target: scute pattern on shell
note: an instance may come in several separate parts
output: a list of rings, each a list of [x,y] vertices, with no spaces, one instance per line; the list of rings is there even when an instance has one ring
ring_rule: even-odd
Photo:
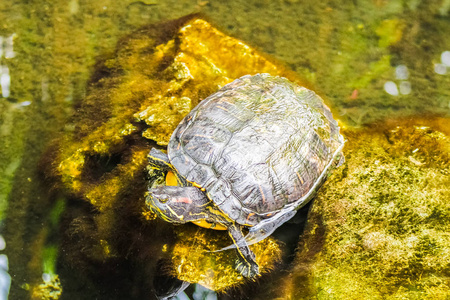
[[[168,147],[169,159],[180,175],[204,188],[207,194],[221,210],[238,223],[242,224],[255,225],[261,220],[277,212],[284,207],[297,201],[309,191],[330,161],[334,159],[333,155],[344,142],[337,123],[333,118],[329,109],[318,95],[281,77],[275,77],[268,74],[258,74],[253,76],[244,76],[232,82],[204,100],[185,117],[173,134]]]

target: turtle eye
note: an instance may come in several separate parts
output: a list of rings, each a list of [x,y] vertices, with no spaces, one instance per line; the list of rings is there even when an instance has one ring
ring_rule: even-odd
[[[164,204],[164,203],[168,202],[169,198],[167,195],[164,195],[158,198],[158,200],[159,202]]]

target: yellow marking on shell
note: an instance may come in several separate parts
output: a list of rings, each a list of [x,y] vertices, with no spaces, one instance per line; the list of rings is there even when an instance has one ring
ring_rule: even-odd
[[[265,205],[266,201],[265,196],[262,189],[261,185],[258,185],[260,193],[261,193],[262,197],[262,201]]]
[[[203,188],[198,184],[194,182],[190,182],[193,186],[198,188],[202,190],[203,191],[205,191],[205,189]]]
[[[299,179],[302,185],[303,183],[304,185],[304,182],[299,173],[297,172],[295,172]]]
[[[228,229],[224,226],[218,223],[211,223],[207,222],[204,220],[200,220],[196,221],[191,221],[198,226],[205,228],[217,230],[226,230]]]
[[[190,181],[186,179],[187,182],[191,184],[193,184],[191,185],[198,188],[202,191],[205,192],[205,188],[202,187],[202,186],[195,182]],[[210,200],[209,196],[208,197]]]
[[[214,150],[212,147],[209,151],[208,156],[210,157],[212,154]]]
[[[167,175],[166,176],[166,185],[169,186],[177,186],[178,184],[177,178],[173,172],[172,171],[168,171]]]
[[[224,107],[217,105],[216,107],[223,110],[227,112],[229,112],[229,110]]]
[[[211,139],[213,137],[209,135],[195,134],[194,136],[198,137],[202,137]]]
[[[256,214],[254,213],[249,213],[246,219],[247,222],[250,218],[251,217]]]
[[[230,102],[222,99],[218,101],[217,100],[217,104],[227,103],[225,104],[230,105],[231,105],[235,107],[236,107],[236,104],[232,102]]]

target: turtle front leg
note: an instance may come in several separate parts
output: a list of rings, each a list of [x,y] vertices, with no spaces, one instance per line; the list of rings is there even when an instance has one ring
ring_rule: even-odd
[[[228,232],[234,243],[238,247],[236,247],[239,257],[236,263],[236,269],[245,277],[253,277],[259,274],[259,267],[255,260],[255,255],[249,248],[242,233],[241,226],[239,226],[235,223],[233,223],[228,226]]]

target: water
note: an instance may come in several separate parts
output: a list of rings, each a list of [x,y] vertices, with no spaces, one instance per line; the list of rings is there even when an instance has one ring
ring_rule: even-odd
[[[150,1],[34,1],[30,2],[7,0],[0,3],[0,90],[0,216],[2,233],[5,243],[2,255],[0,299],[9,292],[10,299],[24,299],[43,294],[58,298],[61,286],[66,299],[138,298],[153,294],[151,279],[157,269],[154,263],[139,265],[138,261],[157,262],[156,256],[164,257],[158,242],[149,246],[147,235],[157,240],[159,235],[143,221],[143,217],[134,213],[142,203],[134,203],[126,220],[116,220],[117,210],[129,211],[126,205],[104,209],[104,218],[94,217],[92,204],[79,199],[88,189],[76,190],[76,184],[59,190],[57,184],[65,181],[54,172],[60,146],[70,148],[71,143],[63,139],[68,134],[75,134],[79,140],[90,134],[78,123],[82,117],[72,118],[82,103],[93,103],[92,115],[83,117],[94,121],[121,111],[110,107],[96,108],[94,98],[85,98],[102,89],[100,79],[110,74],[98,65],[105,65],[135,30],[152,23],[178,18],[199,11],[220,30],[256,48],[306,79],[326,100],[341,125],[350,134],[356,128],[373,128],[386,121],[401,120],[401,126],[430,126],[448,136],[450,104],[450,38],[450,1],[396,1],[298,1],[294,0],[260,1]],[[303,289],[320,298],[338,294],[338,285],[330,285],[319,292],[309,288],[315,285],[326,286],[315,277],[309,277],[289,266],[295,256],[292,252],[286,262],[258,281],[228,291],[228,295],[208,293],[193,285],[185,291],[191,297],[213,299],[274,297],[279,286],[294,287],[286,283],[293,277],[300,276],[308,287]],[[104,184],[102,176],[125,162],[120,147],[104,155],[92,156],[89,165],[100,171],[84,181],[100,187],[91,193],[103,193],[105,199],[118,192]],[[446,165],[435,167],[438,162],[446,162],[445,157],[430,163],[420,156],[421,146],[419,150],[405,157],[414,165],[446,170]],[[131,245],[110,245],[108,233],[120,228],[120,236],[130,236]],[[137,139],[131,143],[138,158],[145,157],[146,142]],[[444,271],[436,269],[435,286],[450,285]],[[411,235],[402,239],[417,248],[440,243],[425,243],[422,235],[416,243]],[[374,235],[386,237],[385,233],[370,233],[362,240],[361,245],[379,245],[373,242]],[[362,286],[373,287],[369,282],[355,282],[354,297],[364,295]],[[415,261],[414,273],[434,273]],[[433,191],[434,199],[445,199],[449,190]],[[161,232],[170,232],[169,224],[157,223]],[[419,215],[427,212],[425,203],[417,208]],[[405,136],[412,140],[422,133],[413,132]],[[146,61],[138,65],[142,71],[152,62]],[[409,289],[400,280],[396,290]],[[443,257],[448,248],[435,246],[444,252],[434,253]],[[126,89],[122,89],[118,97],[126,97]],[[146,191],[142,184],[134,193]],[[293,240],[291,249],[295,248],[299,240]],[[390,287],[383,295],[393,294]],[[445,222],[442,229],[445,233],[448,227]],[[448,210],[442,209],[442,219]],[[331,274],[328,283],[335,282]],[[404,207],[395,202],[394,207]]]

